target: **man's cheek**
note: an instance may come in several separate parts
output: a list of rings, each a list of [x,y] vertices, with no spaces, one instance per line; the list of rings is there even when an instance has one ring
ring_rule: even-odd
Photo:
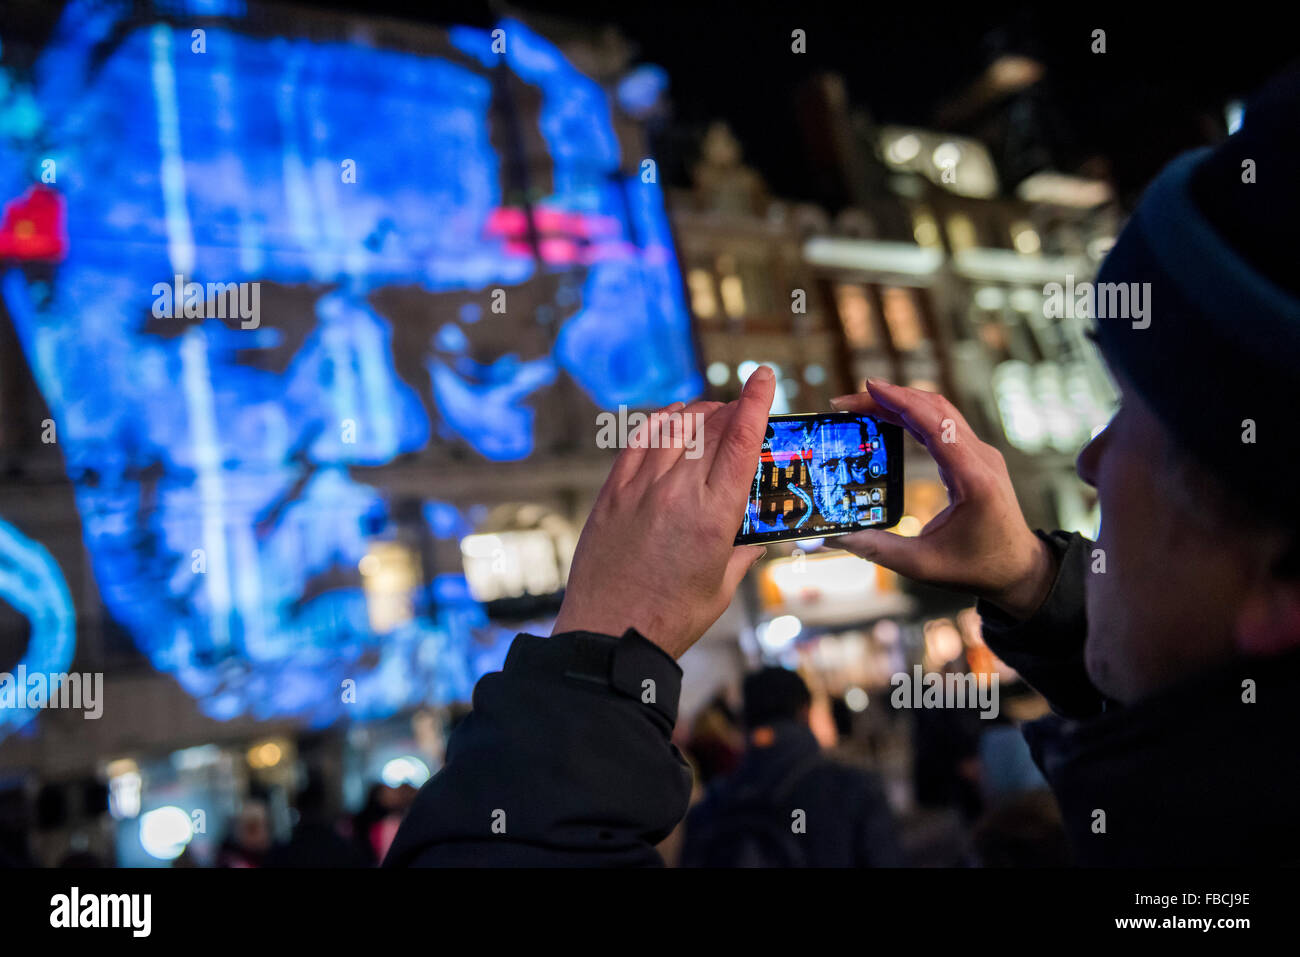
[[[1126,638],[1133,630],[1132,618],[1136,611],[1136,604],[1126,592],[1125,581],[1109,568],[1104,572],[1091,570],[1086,582],[1087,639],[1085,645],[1085,668],[1094,685],[1110,697],[1119,697],[1123,692],[1117,685],[1116,677],[1127,672],[1130,655],[1125,646]]]

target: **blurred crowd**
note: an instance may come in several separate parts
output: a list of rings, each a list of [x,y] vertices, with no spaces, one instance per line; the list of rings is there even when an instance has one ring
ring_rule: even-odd
[[[882,692],[872,707],[813,692],[797,671],[769,666],[748,674],[741,687],[722,690],[688,722],[680,724],[674,738],[694,777],[690,813],[658,849],[667,865],[681,867],[1059,866],[1069,863],[1057,804],[1030,757],[1017,723],[1045,712],[1043,699],[1017,679],[1002,688],[1000,710],[991,721],[972,709],[893,709]],[[234,868],[359,868],[380,866],[418,791],[410,784],[371,783],[356,813],[340,813],[324,776],[310,769],[294,798],[291,832],[277,841],[269,800],[253,792],[224,826],[215,856],[202,860],[188,847],[171,866]],[[0,865],[35,866],[21,833],[0,834]],[[114,863],[85,850],[66,854],[59,867],[106,867]],[[947,672],[967,671],[966,651],[946,667]]]
[[[1001,688],[1000,708],[992,720],[966,708],[900,709],[888,707],[887,689],[872,696],[873,706],[812,691],[797,671],[766,666],[747,675],[741,686],[722,690],[689,721],[680,723],[674,738],[694,777],[690,812],[658,849],[667,865],[681,867],[1061,866],[1069,863],[1059,809],[1031,757],[1017,724],[1045,713],[1044,699],[1014,677]],[[214,857],[201,860],[189,848],[171,863],[173,867],[264,868],[359,868],[380,866],[418,791],[410,784],[371,783],[356,813],[340,813],[324,776],[310,769],[294,798],[291,832],[277,841],[270,804],[264,795],[251,794],[225,826]],[[0,860],[13,867],[34,864],[17,834],[0,838]],[[59,864],[66,867],[112,866],[87,850],[68,854]],[[964,650],[941,670],[963,674],[980,663],[966,661],[976,648]]]
[[[843,697],[816,697],[795,671],[768,667],[747,677],[736,704],[729,693],[719,694],[677,737],[696,777],[691,810],[684,822],[659,849],[670,866],[1016,866],[1062,866],[1070,863],[1059,808],[1034,763],[1017,724],[1045,713],[1046,702],[1018,679],[1002,688],[1002,707],[995,718],[981,718],[975,710],[950,708],[899,710],[879,705],[853,708]],[[808,840],[789,839],[785,830],[771,825],[802,811]],[[964,656],[947,665],[949,671],[965,672]],[[785,816],[766,813],[776,803]]]

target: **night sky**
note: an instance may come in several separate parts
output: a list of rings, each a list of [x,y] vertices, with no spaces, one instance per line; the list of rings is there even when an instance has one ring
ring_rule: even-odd
[[[999,53],[1025,53],[1041,61],[1047,70],[1035,97],[1046,120],[1041,131],[1056,168],[1073,173],[1092,157],[1104,156],[1123,195],[1139,189],[1175,151],[1205,142],[1217,132],[1208,123],[1222,123],[1222,103],[1247,93],[1300,54],[1300,45],[1279,6],[1164,5],[1159,12],[1140,12],[1136,3],[1096,4],[896,3],[671,3],[664,0],[524,0],[517,6],[586,23],[615,23],[636,47],[639,60],[657,63],[669,70],[676,127],[690,143],[714,118],[726,118],[742,142],[747,160],[765,175],[776,195],[811,198],[792,94],[799,83],[814,73],[831,70],[845,76],[853,103],[866,107],[878,123],[929,124],[939,106],[964,87]],[[490,22],[494,14],[483,0],[437,0],[423,3],[367,0],[316,5],[437,22]],[[796,26],[808,32],[807,54],[790,52],[790,33]],[[1091,32],[1097,27],[1107,30],[1107,53],[1091,53]],[[668,166],[669,179],[682,180],[690,156]]]

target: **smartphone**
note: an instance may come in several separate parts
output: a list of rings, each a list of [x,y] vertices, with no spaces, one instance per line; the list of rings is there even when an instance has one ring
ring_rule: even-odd
[[[835,536],[864,529],[893,527],[903,515],[903,475],[902,428],[872,417],[846,412],[770,416],[742,527],[734,544],[759,544]]]

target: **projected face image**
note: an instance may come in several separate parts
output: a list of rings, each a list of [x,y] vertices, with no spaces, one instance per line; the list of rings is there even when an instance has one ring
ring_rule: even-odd
[[[422,56],[349,44],[255,35],[210,23],[197,53],[189,23],[121,21],[115,7],[70,3],[25,87],[9,75],[0,96],[0,299],[58,428],[99,592],[156,668],[173,674],[213,717],[295,715],[316,723],[386,714],[414,703],[465,698],[479,674],[498,663],[509,633],[490,625],[458,576],[441,576],[407,621],[376,625],[366,599],[363,562],[376,532],[390,522],[389,472],[411,453],[491,462],[523,459],[556,443],[569,426],[537,417],[538,395],[568,377],[596,408],[660,406],[701,391],[659,186],[622,171],[613,108],[604,91],[525,25],[505,20],[505,53],[495,51],[488,30],[452,28],[441,53]],[[450,541],[474,530],[463,514],[443,502],[433,469],[428,470],[430,534]],[[492,74],[504,64],[529,107],[509,130]],[[503,150],[515,139],[527,158],[529,209]]]
[[[778,419],[769,423],[742,534],[795,531],[813,536],[833,531],[840,527],[884,522],[886,450],[876,422],[870,420]]]

